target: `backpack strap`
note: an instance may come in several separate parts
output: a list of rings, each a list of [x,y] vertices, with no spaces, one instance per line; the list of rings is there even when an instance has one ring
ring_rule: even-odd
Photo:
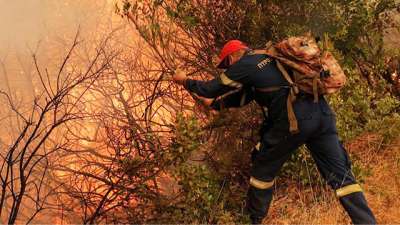
[[[298,94],[299,92],[299,90],[296,84],[295,84],[290,76],[287,71],[279,61],[280,60],[276,60],[276,63],[278,68],[283,75],[285,79],[286,79],[290,86],[293,90],[295,94]]]
[[[299,90],[295,83],[293,81],[290,76],[286,70],[278,60],[276,60],[277,66],[280,71],[289,84],[289,86],[278,86],[262,88],[256,88],[257,91],[264,92],[271,92],[279,90],[283,88],[290,88],[289,94],[287,98],[287,109],[289,125],[289,129],[290,133],[295,134],[299,132],[298,126],[298,122],[295,115],[293,106],[293,102],[296,100],[296,96],[299,92]]]
[[[276,64],[283,76],[289,84],[289,86],[278,86],[263,88],[257,88],[255,89],[261,92],[271,92],[279,90],[282,88],[290,88],[289,94],[287,98],[287,109],[289,125],[289,129],[290,133],[295,134],[299,132],[298,126],[298,122],[295,115],[293,106],[293,102],[296,100],[296,96],[299,92],[299,89],[287,71],[284,67],[279,61],[279,60],[275,58]],[[273,48],[271,43],[269,41],[266,45],[266,49],[253,50],[251,54],[262,54],[269,55],[267,49]]]
[[[277,66],[280,71],[289,84],[290,86],[290,91],[287,100],[287,108],[289,124],[289,131],[293,134],[298,133],[299,131],[298,127],[298,123],[294,112],[293,103],[296,99],[296,95],[300,92],[297,86],[293,81],[287,71],[278,60],[276,60]]]

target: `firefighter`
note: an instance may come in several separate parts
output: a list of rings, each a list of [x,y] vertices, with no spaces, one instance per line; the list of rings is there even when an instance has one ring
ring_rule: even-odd
[[[272,198],[275,179],[281,167],[294,151],[300,146],[305,144],[313,157],[322,176],[332,188],[354,224],[376,224],[375,218],[367,203],[361,188],[351,171],[351,164],[348,154],[339,140],[336,126],[335,115],[322,95],[317,103],[313,101],[313,96],[305,93],[299,93],[293,107],[298,123],[299,132],[295,134],[289,132],[289,123],[287,110],[288,82],[282,75],[274,59],[264,54],[257,54],[239,40],[231,40],[224,45],[219,56],[220,61],[217,67],[226,70],[217,78],[207,81],[188,79],[183,71],[177,70],[173,78],[176,83],[183,85],[185,89],[202,97],[216,99],[210,104],[211,108],[218,110],[224,107],[239,107],[255,100],[261,107],[266,108],[268,113],[262,126],[260,141],[253,150],[250,183],[247,195],[247,210],[253,224],[260,224],[267,214]],[[276,86],[283,87],[274,91],[264,92],[263,89]]]

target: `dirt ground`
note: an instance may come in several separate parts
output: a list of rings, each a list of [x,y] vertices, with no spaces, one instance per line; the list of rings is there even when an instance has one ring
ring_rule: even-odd
[[[400,139],[386,146],[382,145],[382,138],[377,135],[365,135],[345,145],[352,158],[357,158],[357,165],[363,172],[362,181],[361,185],[371,208],[380,224],[400,224]],[[264,219],[263,224],[350,224],[351,222],[348,216],[339,203],[334,194],[326,185],[322,184],[318,187],[312,186],[305,187],[295,183],[282,187],[277,184],[277,189],[274,196],[274,200],[269,211],[268,217]]]

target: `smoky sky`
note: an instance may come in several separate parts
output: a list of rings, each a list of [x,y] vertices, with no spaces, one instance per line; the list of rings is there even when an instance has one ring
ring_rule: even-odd
[[[4,90],[6,83],[12,90],[21,89],[26,89],[28,83],[32,82],[30,77],[34,72],[31,55],[34,52],[39,55],[41,66],[46,67],[58,62],[55,58],[56,54],[53,52],[59,52],[70,44],[78,29],[80,30],[80,40],[92,40],[93,36],[100,35],[100,31],[104,31],[106,22],[114,18],[113,7],[114,0],[0,0],[0,90]]]
[[[85,27],[86,30],[94,25],[103,11],[106,5],[111,5],[112,1],[102,0],[0,0],[0,50],[3,51],[11,49],[23,49],[29,46],[32,47],[40,40],[45,40],[51,38],[56,35],[61,36],[77,29],[78,25]]]

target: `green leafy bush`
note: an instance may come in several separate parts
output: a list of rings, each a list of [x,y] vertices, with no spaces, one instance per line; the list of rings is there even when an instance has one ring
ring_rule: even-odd
[[[216,173],[205,161],[201,163],[195,162],[190,160],[190,155],[196,151],[200,151],[202,136],[203,132],[197,120],[194,117],[186,118],[180,115],[177,117],[176,128],[171,148],[170,157],[176,160],[173,167],[168,170],[168,172],[179,187],[179,194],[176,196],[162,196],[164,198],[158,206],[158,211],[157,216],[149,220],[151,223],[169,223],[172,221],[175,223],[215,223],[220,224],[235,223],[239,217],[245,222],[245,217],[238,210],[240,206],[237,201],[232,201],[232,192],[243,193],[243,190],[237,191],[238,187],[228,185],[228,178],[220,173]],[[239,197],[243,200],[243,194]]]
[[[392,91],[390,80],[384,75],[387,71],[386,58],[393,55],[384,49],[384,39],[385,31],[390,25],[390,12],[397,8],[394,0],[371,1],[359,0],[338,0],[326,1],[316,0],[294,1],[285,0],[261,1],[235,1],[221,0],[211,1],[204,4],[187,1],[150,1],[146,7],[127,7],[128,0],[123,0],[125,16],[129,12],[136,17],[135,25],[139,28],[158,24],[155,32],[141,31],[142,36],[156,53],[153,57],[160,59],[179,58],[189,70],[203,78],[204,74],[197,71],[205,71],[215,76],[221,72],[214,68],[212,59],[223,44],[229,39],[241,39],[256,48],[262,46],[269,40],[279,40],[290,35],[298,35],[310,30],[314,35],[323,37],[328,43],[325,47],[334,52],[348,76],[348,83],[340,92],[327,98],[336,113],[338,131],[342,140],[347,142],[364,133],[368,132],[381,134],[387,143],[400,135],[399,100]],[[180,158],[173,171],[181,186],[180,204],[164,207],[163,215],[170,218],[168,222],[225,223],[245,221],[242,211],[249,176],[250,152],[257,141],[258,126],[262,113],[253,105],[239,111],[233,110],[212,118],[202,132],[194,118],[178,122],[176,132],[171,148],[173,153],[171,159]],[[304,185],[318,185],[322,182],[313,161],[305,148],[300,148],[285,165],[281,174],[283,180],[295,181]],[[363,167],[354,157],[353,169],[357,178],[361,181],[370,174],[369,169]],[[192,152],[205,151],[208,157],[202,165],[187,163]],[[156,17],[152,15],[167,15],[167,20]],[[177,49],[168,56],[170,49]],[[175,37],[175,31],[179,31],[179,35]],[[188,49],[189,54],[181,49]],[[169,69],[176,65],[169,65]]]

